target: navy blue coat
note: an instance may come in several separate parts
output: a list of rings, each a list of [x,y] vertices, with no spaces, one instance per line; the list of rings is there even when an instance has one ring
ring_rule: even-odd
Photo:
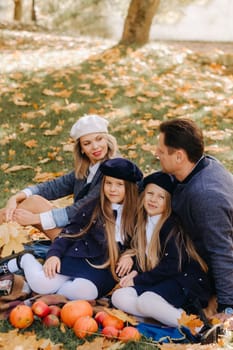
[[[96,264],[101,264],[105,263],[108,258],[108,243],[106,237],[105,224],[99,216],[96,221],[93,221],[91,226],[87,233],[86,233],[79,238],[75,237],[67,238],[69,237],[63,237],[63,233],[67,234],[71,234],[78,233],[84,229],[89,223],[94,209],[96,205],[100,205],[99,199],[92,199],[88,201],[72,220],[72,223],[62,230],[61,234],[55,239],[50,248],[47,254],[47,258],[54,256],[61,258],[65,256],[73,258],[83,258],[88,259],[91,263]],[[120,253],[128,246],[126,246],[119,244]]]
[[[170,237],[169,235],[176,222],[173,216],[170,216],[164,224],[160,232],[160,238],[161,250],[163,253],[159,264],[154,268],[152,270],[140,273],[134,278],[135,287],[139,294],[149,290],[157,293],[169,301],[169,302],[178,307],[182,307],[184,302],[190,298],[194,300],[198,298],[203,307],[207,306],[208,301],[212,292],[211,282],[208,275],[201,268],[199,264],[187,255],[184,246],[182,246],[182,257],[183,255],[181,270],[179,270],[179,259],[178,250],[174,234]],[[180,287],[180,292],[176,293],[175,289]],[[183,297],[177,296],[181,293]],[[167,241],[168,236],[171,238]],[[178,300],[178,299],[180,299],[180,306]],[[168,298],[165,297],[169,294]]]
[[[99,217],[97,221],[93,221],[92,225],[88,231],[83,236],[79,238],[75,237],[67,238],[69,237],[63,237],[63,234],[73,234],[81,232],[89,223],[94,209],[97,204],[98,206],[99,200],[97,199],[92,200],[88,201],[78,213],[72,220],[72,223],[62,230],[61,234],[55,239],[50,248],[47,254],[47,258],[51,256],[56,256],[60,258],[64,256],[75,258],[89,258],[93,259],[97,258],[98,262],[102,263],[106,261],[107,257],[107,240],[106,240],[104,224]]]
[[[195,245],[198,252],[207,262],[214,278],[219,307],[219,311],[223,309],[228,305],[233,307],[233,175],[228,171],[215,159],[209,156],[204,156],[197,164],[193,170],[186,178],[183,182],[179,183],[172,197],[172,207],[174,211],[179,217],[186,232],[188,232]]]
[[[97,268],[91,265],[101,265],[108,260],[108,243],[106,238],[105,225],[100,216],[98,216],[97,220],[92,222],[92,224],[88,232],[83,235],[79,238],[75,237],[63,237],[63,233],[70,234],[78,233],[84,229],[89,223],[94,209],[96,205],[100,205],[99,199],[93,199],[88,201],[72,220],[72,223],[62,230],[62,232],[53,242],[47,254],[47,258],[54,256],[60,257],[61,263],[61,274],[73,277],[74,278],[82,278],[90,280],[96,285],[98,292],[98,297],[108,294],[116,284],[116,281],[112,275],[109,267],[104,268]],[[125,247],[119,243],[119,252],[121,252]]]

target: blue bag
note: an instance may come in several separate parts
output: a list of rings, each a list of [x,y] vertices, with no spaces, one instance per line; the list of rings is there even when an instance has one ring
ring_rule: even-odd
[[[137,326],[138,331],[145,336],[145,337],[150,338],[160,343],[194,343],[198,341],[196,337],[192,335],[189,329],[183,326],[179,328],[162,326],[140,322]]]
[[[46,258],[47,253],[51,245],[51,240],[36,240],[24,244],[24,249],[33,251],[34,254],[36,258],[45,260]]]

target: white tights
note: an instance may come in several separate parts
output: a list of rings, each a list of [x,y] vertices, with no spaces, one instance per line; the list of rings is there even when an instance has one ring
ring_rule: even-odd
[[[114,306],[126,312],[136,316],[146,317],[150,317],[168,326],[174,327],[178,327],[178,320],[184,310],[180,308],[176,308],[159,295],[153,292],[145,292],[139,296],[134,288],[130,287],[127,287],[118,289],[113,293],[112,298],[112,302]]]
[[[50,278],[46,277],[44,272],[43,267],[32,254],[24,254],[21,259],[20,265],[24,272],[26,280],[32,290],[37,293],[42,294],[51,294],[55,293],[63,295],[68,299],[71,300],[81,299],[90,300],[96,299],[98,295],[98,291],[94,283],[86,279],[82,278],[78,278],[72,279],[68,276],[57,274],[54,278]]]

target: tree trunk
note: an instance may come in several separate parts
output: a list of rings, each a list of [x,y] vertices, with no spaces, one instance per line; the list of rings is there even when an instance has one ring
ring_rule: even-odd
[[[149,38],[150,29],[152,22],[154,16],[158,7],[160,0],[131,0],[128,12],[124,25],[123,36],[122,34],[121,43],[124,44],[132,44],[134,43],[139,45],[143,45],[148,42]]]
[[[20,21],[22,17],[22,0],[14,0],[14,20]]]
[[[32,0],[31,15],[31,17],[32,21],[36,22],[37,20],[36,15],[35,4],[35,0]]]

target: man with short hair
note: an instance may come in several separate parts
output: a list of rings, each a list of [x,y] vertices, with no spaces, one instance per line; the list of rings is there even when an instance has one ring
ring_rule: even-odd
[[[189,234],[195,245],[199,254],[204,258],[208,265],[214,280],[218,304],[217,312],[233,313],[233,175],[223,167],[223,165],[216,159],[212,157],[204,155],[204,144],[202,131],[192,120],[183,118],[177,118],[160,123],[157,151],[162,170],[167,173],[173,174],[178,183],[172,199],[172,206],[174,211],[180,218],[185,231]]]

